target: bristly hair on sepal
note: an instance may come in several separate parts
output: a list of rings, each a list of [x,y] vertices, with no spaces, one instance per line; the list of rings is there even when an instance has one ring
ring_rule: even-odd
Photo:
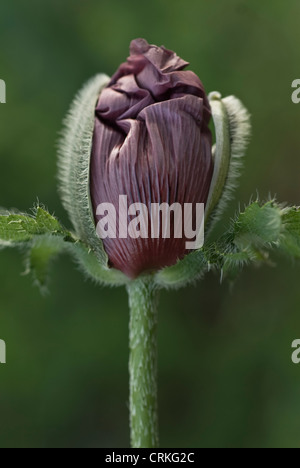
[[[109,83],[109,77],[103,74],[99,74],[86,83],[75,97],[68,114],[64,121],[64,129],[59,143],[58,158],[58,165],[59,189],[61,196],[62,202],[69,215],[77,236],[88,245],[92,248],[102,265],[107,265],[108,260],[101,241],[96,233],[93,214],[90,197],[90,158],[92,145],[96,104],[102,89]]]
[[[221,95],[217,91],[209,94],[209,97],[216,134],[216,144],[213,151],[214,161],[215,168],[206,210],[207,234],[211,231],[223,213],[228,203],[232,198],[234,190],[237,188],[239,179],[243,165],[243,158],[250,140],[251,132],[250,114],[240,100],[234,96],[229,96],[222,99]]]

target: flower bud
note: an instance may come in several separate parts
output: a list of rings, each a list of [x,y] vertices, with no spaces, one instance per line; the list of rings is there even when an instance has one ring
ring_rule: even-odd
[[[110,80],[106,75],[99,75],[90,81],[77,96],[66,120],[66,130],[60,149],[60,183],[62,198],[79,239],[88,244],[103,266],[118,269],[131,278],[174,265],[188,254],[191,237],[186,230],[185,207],[192,206],[189,222],[196,239],[199,228],[197,207],[202,203],[205,207],[205,222],[211,221],[220,210],[236,175],[236,161],[243,152],[245,146],[239,121],[243,120],[244,135],[248,131],[249,117],[239,101],[231,97],[223,101],[218,93],[211,94],[209,100],[200,79],[191,71],[185,71],[187,63],[171,51],[151,45],[141,38],[131,42],[130,57],[119,68]],[[216,145],[212,148],[212,138],[209,126],[212,110],[216,133]],[[160,209],[163,205],[169,208],[167,221],[162,218]],[[156,213],[154,235],[153,230],[153,206],[159,207]],[[176,207],[182,208],[182,216],[176,216]]]
[[[91,163],[91,195],[96,224],[101,218],[97,211],[98,206],[105,203],[110,203],[116,208],[117,222],[120,222],[119,195],[127,195],[128,206],[141,202],[147,209],[145,216],[150,216],[151,205],[167,203],[171,206],[177,203],[182,207],[186,204],[206,203],[213,173],[213,164],[211,152],[212,138],[208,126],[211,116],[210,107],[202,83],[192,71],[183,71],[187,64],[174,53],[162,47],[151,46],[144,40],[136,40],[131,43],[129,60],[120,66],[108,85],[101,93],[97,104]],[[146,271],[157,270],[174,264],[187,253],[185,234],[176,239],[172,233],[176,226],[171,222],[171,238],[163,238],[163,232],[159,233],[159,238],[153,238],[148,228],[145,237],[133,238],[129,236],[103,239],[104,246],[112,266],[122,271],[132,278]],[[149,217],[145,225],[151,226]]]

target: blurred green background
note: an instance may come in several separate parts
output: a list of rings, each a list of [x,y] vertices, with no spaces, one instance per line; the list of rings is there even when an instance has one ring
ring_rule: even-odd
[[[68,226],[68,221],[56,191],[56,143],[62,119],[75,93],[85,80],[102,70],[110,75],[127,56],[131,38],[145,37],[149,42],[167,46],[189,61],[208,91],[217,89],[225,95],[235,93],[246,104],[253,116],[253,136],[239,190],[223,221],[226,226],[240,203],[245,204],[257,190],[263,198],[275,193],[280,200],[293,204],[300,204],[299,176],[300,168],[300,107],[291,103],[291,82],[300,77],[299,38],[300,1],[195,0],[109,1],[89,0],[35,0],[21,1],[11,0],[0,5],[0,78],[7,82],[7,105],[0,105],[0,168],[1,206],[28,209],[38,198]],[[278,257],[277,268],[250,269],[244,272],[232,290],[212,274],[197,286],[176,292],[162,294],[160,308],[159,347],[159,390],[161,441],[162,447],[300,447],[300,367],[291,363],[291,342],[300,336],[300,305],[299,266]],[[100,289],[85,281],[67,256],[61,258],[53,265],[49,296],[42,297],[28,276],[23,276],[24,267],[19,252],[3,250],[0,254],[1,281],[0,298],[0,337],[7,342],[8,364],[0,366],[0,447],[128,447],[128,319],[127,298],[124,290]]]

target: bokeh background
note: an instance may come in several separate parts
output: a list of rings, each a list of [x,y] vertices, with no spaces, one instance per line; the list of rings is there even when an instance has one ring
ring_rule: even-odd
[[[300,170],[300,107],[291,103],[291,82],[300,76],[299,45],[300,1],[220,0],[163,0],[142,1],[56,0],[11,0],[0,5],[0,78],[7,82],[7,104],[0,107],[0,205],[28,210],[38,198],[68,226],[68,221],[56,191],[56,142],[63,117],[75,93],[85,80],[101,70],[111,75],[127,55],[131,38],[145,37],[149,42],[167,46],[189,61],[208,91],[217,89],[225,95],[233,93],[240,97],[253,114],[253,136],[239,190],[221,224],[227,225],[239,204],[244,205],[257,190],[263,199],[270,193],[291,204],[300,204],[299,174]],[[195,287],[161,295],[159,345],[159,390],[161,441],[162,447],[300,447],[300,367],[291,363],[291,342],[300,336],[300,310],[299,265],[277,257],[277,268],[247,269],[232,289],[212,274]],[[83,279],[68,257],[62,257],[53,265],[49,294],[43,297],[33,285],[30,277],[22,275],[24,268],[20,254],[14,251],[0,251],[0,337],[7,342],[8,364],[0,366],[0,444],[1,448],[22,447],[125,447],[129,445],[128,424],[128,311],[125,291],[98,288]]]

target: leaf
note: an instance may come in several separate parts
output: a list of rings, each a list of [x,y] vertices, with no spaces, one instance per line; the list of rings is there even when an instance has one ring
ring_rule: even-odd
[[[75,242],[71,242],[61,236],[47,235],[35,237],[31,245],[27,259],[26,266],[26,273],[32,273],[35,282],[40,288],[42,292],[47,292],[48,278],[51,264],[60,253],[69,253],[75,260],[84,274],[95,281],[98,284],[103,284],[113,286],[118,286],[125,285],[129,280],[123,273],[117,270],[103,267],[94,252],[89,249],[85,244],[80,241]]]
[[[46,287],[48,272],[50,263],[53,258],[65,249],[65,240],[73,241],[70,233],[63,228],[57,219],[40,206],[38,206],[35,211],[34,215],[20,214],[11,214],[2,212],[0,216],[0,247],[7,247],[27,246],[28,250],[26,265],[27,273],[31,272],[37,284],[40,286],[41,290],[45,291]]]
[[[235,236],[234,243],[241,249],[247,248],[255,246],[260,247],[273,244],[279,241],[282,223],[280,208],[273,202],[269,202],[261,206],[260,206],[258,202],[254,202],[247,207],[244,212],[240,214],[234,223],[234,234]]]
[[[0,247],[14,247],[21,246],[29,248],[26,260],[26,273],[32,273],[35,281],[42,291],[46,291],[50,265],[53,259],[63,252],[68,252],[75,258],[81,269],[86,275],[92,278],[98,283],[113,285],[121,285],[125,284],[129,281],[127,277],[117,270],[109,268],[100,262],[98,253],[91,250],[82,242],[77,239],[59,223],[60,222],[39,205],[35,210],[33,215],[13,213],[7,213],[2,210],[0,216]]]
[[[56,218],[48,213],[48,212],[40,207],[38,207],[36,211],[36,222],[40,230],[44,232],[49,231],[47,232],[58,233],[66,233],[65,229],[64,229]]]
[[[37,233],[38,229],[34,218],[28,215],[14,214],[9,215],[0,215],[0,246],[9,246],[14,244],[26,242],[32,238],[33,234]]]
[[[35,215],[21,214],[0,214],[0,247],[16,246],[19,244],[23,244],[31,240],[36,236],[47,234],[52,234],[54,235],[59,234],[63,236],[67,236],[71,234],[63,228],[57,219],[41,207],[37,207]]]
[[[271,264],[269,252],[281,246],[293,253],[294,256],[300,256],[300,215],[298,209],[291,208],[285,212],[280,206],[273,201],[261,204],[257,201],[250,205],[232,221],[230,228],[216,241],[205,243],[202,249],[187,255],[184,259],[172,267],[166,268],[156,275],[156,281],[164,287],[180,287],[194,281],[210,269],[221,272],[222,276],[234,280],[243,267],[251,263],[257,264],[266,263]]]
[[[300,258],[300,207],[290,207],[283,210],[282,217],[282,232],[280,240],[280,247],[284,252],[293,257]]]
[[[61,237],[50,235],[45,235],[43,236],[36,237],[31,246],[27,260],[27,273],[31,272],[33,275],[35,281],[40,288],[42,292],[46,292],[47,288],[48,277],[51,261],[59,254],[66,249],[66,242]]]
[[[243,266],[249,262],[249,253],[244,251],[240,252],[237,252],[233,253],[225,254],[223,260],[223,272],[226,273],[230,271],[235,270],[240,271],[240,270]]]

